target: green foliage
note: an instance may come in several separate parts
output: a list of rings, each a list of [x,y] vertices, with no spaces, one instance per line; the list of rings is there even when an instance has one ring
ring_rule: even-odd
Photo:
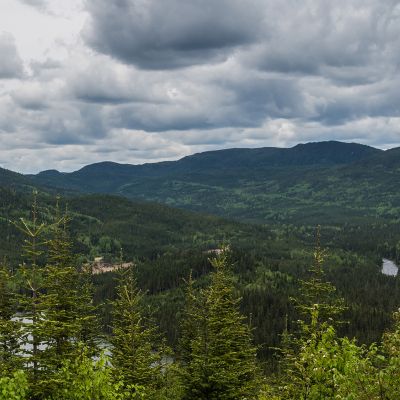
[[[146,388],[146,393],[153,394],[160,386],[162,379],[162,371],[165,370],[164,359],[167,355],[166,350],[160,340],[155,328],[149,320],[145,318],[143,310],[143,295],[137,287],[133,273],[134,265],[120,271],[120,280],[117,290],[117,297],[113,304],[113,322],[111,339],[111,359],[116,375],[126,388],[140,385]]]
[[[182,381],[184,388],[184,399],[202,399],[206,400],[215,399],[256,399],[258,390],[258,370],[256,360],[256,349],[253,345],[249,326],[244,322],[244,318],[239,311],[239,301],[236,297],[231,274],[228,270],[228,263],[226,249],[220,256],[212,260],[215,270],[211,275],[211,281],[210,286],[203,290],[199,298],[193,298],[193,293],[190,285],[188,291],[188,305],[185,315],[186,319],[183,323],[184,335],[181,345],[185,347],[182,350]]]
[[[20,356],[19,358],[20,346],[20,342],[22,334],[21,329],[21,323],[14,318],[16,310],[16,301],[15,288],[12,281],[12,277],[8,268],[4,266],[0,266],[0,376],[8,376],[22,367],[22,361]]]
[[[83,349],[81,356],[71,361],[65,361],[56,376],[57,387],[47,400],[134,400],[143,398],[141,392],[142,388],[138,386],[123,386],[121,382],[115,380],[113,376],[114,372],[104,355],[100,357],[100,359],[95,362],[87,355]]]
[[[37,198],[37,192],[33,191],[33,201],[29,221],[21,217],[19,223],[14,224],[25,236],[23,247],[23,254],[24,262],[19,269],[21,290],[18,298],[19,310],[18,319],[22,322],[23,333],[21,344],[24,348],[25,364],[31,366],[29,377],[34,386],[38,384],[40,371],[39,363],[40,351],[40,331],[39,324],[42,317],[40,307],[40,299],[42,292],[42,268],[38,263],[43,254],[43,247],[45,243],[44,235],[45,231],[45,224],[39,221],[39,216]]]
[[[7,377],[11,379],[21,360],[25,364],[31,392],[41,397],[44,385],[52,395],[59,389],[57,378],[63,369],[78,371],[79,350],[75,336],[91,348],[96,333],[90,274],[82,274],[80,265],[70,253],[83,253],[81,260],[100,255],[114,262],[122,244],[129,259],[137,259],[137,289],[142,289],[140,302],[153,310],[162,331],[167,331],[170,344],[176,344],[178,336],[176,326],[184,305],[183,279],[193,269],[192,297],[186,306],[180,359],[182,368],[174,367],[156,374],[157,392],[150,395],[152,399],[185,399],[182,389],[187,390],[189,365],[195,373],[189,377],[197,391],[229,388],[237,373],[226,365],[233,359],[216,352],[234,347],[227,332],[218,324],[231,323],[237,318],[224,317],[225,303],[219,302],[217,294],[211,295],[208,284],[214,285],[215,271],[211,276],[207,250],[215,247],[224,238],[233,243],[231,286],[244,299],[235,307],[251,318],[256,343],[263,345],[258,354],[269,360],[264,364],[267,372],[276,370],[270,347],[279,347],[279,334],[286,327],[283,346],[287,357],[281,368],[286,371],[276,385],[270,384],[261,390],[260,398],[397,399],[399,356],[398,322],[384,337],[381,345],[362,346],[350,339],[355,336],[365,343],[380,340],[381,332],[389,326],[391,313],[400,303],[399,279],[380,275],[379,267],[382,256],[399,260],[398,197],[394,190],[398,174],[391,167],[398,162],[394,156],[390,167],[386,159],[378,158],[382,166],[371,171],[372,161],[349,166],[321,167],[268,167],[268,175],[261,169],[249,179],[249,171],[234,171],[220,176],[210,172],[160,178],[152,176],[124,187],[126,196],[141,196],[176,205],[256,222],[271,221],[270,229],[193,214],[153,204],[134,203],[120,198],[96,195],[71,199],[71,244],[63,228],[58,230],[52,220],[53,206],[45,197],[45,208],[36,208],[42,217],[33,222],[24,193],[0,189],[0,253],[13,263],[2,272],[0,285],[1,339],[10,350],[3,351],[2,360],[8,358]],[[46,352],[38,345],[35,356],[22,360],[15,350],[12,358],[10,351],[16,348],[19,322],[10,320],[15,310],[16,276],[20,278],[18,309],[36,322],[25,323],[26,344],[46,345]],[[324,221],[329,257],[318,247],[309,272],[313,223]],[[115,296],[111,273],[97,277],[96,302]],[[23,234],[26,239],[25,264],[14,274],[17,247]],[[218,343],[218,329],[228,337],[226,347],[213,344],[208,348],[215,356],[204,357],[206,332],[212,343]],[[135,391],[122,381],[108,380],[101,369],[101,381],[115,386],[115,393]],[[17,215],[23,216],[17,232],[8,221]],[[208,294],[223,317],[217,322]],[[345,297],[348,308],[340,317],[343,304],[339,296]],[[68,318],[76,313],[85,316],[83,326],[77,318]],[[299,298],[298,308],[290,304],[289,297]],[[75,303],[77,287],[80,291],[81,303]],[[47,257],[43,250],[45,242],[50,246]],[[148,389],[142,388],[140,394],[149,397]],[[349,320],[350,324],[340,324],[341,318]],[[300,329],[290,321],[300,320]],[[227,372],[222,376],[217,371],[217,367]],[[33,384],[33,369],[37,375]],[[301,335],[293,340],[295,332]]]
[[[400,197],[396,189],[399,182],[399,148],[384,152],[363,145],[334,142],[322,142],[296,146],[290,149],[265,148],[259,149],[234,149],[197,154],[175,162],[150,164],[141,166],[100,163],[88,166],[70,174],[40,174],[32,179],[39,183],[93,193],[121,194],[132,199],[140,199],[162,203],[177,207],[258,223],[290,223],[314,225],[322,221],[326,224],[345,224],[350,220],[364,219],[366,215],[371,218],[396,219],[400,209]]]
[[[352,340],[338,338],[333,327],[329,326],[325,326],[321,330],[313,329],[309,332],[309,336],[301,340],[299,349],[296,354],[291,354],[290,359],[286,361],[284,374],[280,381],[278,393],[283,399],[314,400],[343,398],[336,395],[342,390],[341,386],[352,372],[350,366],[358,365],[362,355],[362,350]],[[318,325],[318,317],[316,311],[312,319],[311,325]]]
[[[310,334],[313,330],[317,330],[339,322],[338,318],[345,311],[344,300],[336,297],[336,288],[330,282],[326,281],[325,274],[323,266],[325,258],[325,251],[321,248],[320,239],[320,228],[318,225],[316,233],[316,243],[313,256],[314,260],[313,264],[309,271],[310,275],[307,280],[300,280],[300,296],[295,300],[296,306],[303,318],[300,322],[302,329],[306,335]]]
[[[11,377],[0,376],[0,400],[28,400],[27,393],[28,395],[28,382],[26,376],[24,372],[20,370],[13,373]]]
[[[395,399],[399,395],[400,379],[399,370],[400,372],[400,310],[394,313],[394,325],[391,331],[384,334],[382,346],[384,357],[384,366],[382,376],[382,391],[384,392],[387,399]]]

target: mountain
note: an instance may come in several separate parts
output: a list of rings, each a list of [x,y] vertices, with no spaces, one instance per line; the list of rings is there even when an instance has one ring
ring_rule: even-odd
[[[192,272],[200,287],[208,280],[210,250],[230,242],[233,250],[233,268],[243,302],[243,310],[256,323],[256,342],[265,344],[265,349],[274,348],[287,320],[295,320],[289,298],[296,296],[299,277],[303,280],[310,265],[314,238],[314,224],[321,223],[323,245],[330,248],[327,263],[327,278],[335,284],[349,306],[346,316],[352,323],[349,335],[368,343],[377,339],[389,323],[391,311],[398,307],[400,295],[392,278],[381,276],[379,266],[382,256],[396,260],[400,236],[397,223],[400,210],[398,148],[385,152],[361,145],[332,142],[299,145],[289,149],[235,149],[197,154],[178,161],[134,166],[107,162],[90,165],[72,173],[46,171],[34,176],[23,176],[0,170],[4,177],[0,189],[0,257],[15,266],[20,260],[22,236],[9,221],[22,217],[29,219],[32,197],[25,189],[40,185],[39,200],[40,219],[51,223],[55,201],[54,190],[47,191],[42,184],[66,189],[68,208],[71,218],[69,231],[74,242],[74,254],[82,254],[87,257],[103,256],[107,261],[118,259],[122,247],[124,258],[137,262],[138,282],[145,293],[149,293],[148,302],[156,305],[156,317],[162,330],[167,332],[170,342],[174,344],[183,295],[182,284]],[[97,301],[114,296],[112,275],[96,276]],[[234,221],[204,213],[216,214],[240,220]],[[201,211],[201,214],[179,208]],[[242,221],[258,222],[248,225]],[[176,206],[152,203],[147,200]],[[332,225],[341,223],[340,229]]]
[[[317,143],[299,144],[292,148],[282,148],[230,149],[200,153],[185,157],[177,161],[154,163],[139,165],[121,164],[110,162],[103,162],[92,164],[72,173],[64,173],[53,170],[44,171],[33,177],[40,184],[79,190],[87,192],[108,192],[119,193],[124,190],[124,186],[141,178],[153,178],[183,176],[194,174],[218,175],[218,171],[226,172],[239,170],[248,172],[267,169],[285,167],[326,166],[349,163],[381,153],[382,151],[368,146],[352,143],[345,143],[331,141]]]
[[[93,164],[71,173],[62,173],[54,170],[42,172],[30,178],[38,184],[89,193],[104,193],[120,195],[137,200],[145,200],[251,222],[300,222],[317,223],[337,221],[342,222],[350,216],[376,215],[377,209],[383,215],[386,211],[385,201],[398,198],[391,183],[396,176],[397,150],[384,151],[360,144],[329,141],[303,144],[288,148],[232,149],[199,153],[176,161],[137,165],[122,164],[107,162]]]
[[[32,180],[25,176],[21,174],[8,170],[9,169],[0,168],[0,187],[19,187],[21,188],[25,186],[29,186],[32,185]]]

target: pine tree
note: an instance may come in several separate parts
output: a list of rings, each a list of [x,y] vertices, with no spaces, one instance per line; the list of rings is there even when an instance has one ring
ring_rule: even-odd
[[[57,199],[55,219],[55,223],[52,226],[52,231],[51,238],[48,243],[48,261],[46,270],[48,279],[47,290],[48,294],[52,293],[56,297],[54,302],[55,306],[54,311],[56,316],[64,304],[64,313],[69,314],[69,318],[65,323],[66,330],[70,324],[72,338],[74,342],[85,345],[86,350],[95,355],[98,350],[99,331],[100,329],[97,317],[97,310],[93,302],[93,295],[92,272],[90,268],[83,268],[78,265],[77,261],[72,252],[72,242],[69,236],[68,229],[70,219],[67,208],[62,216],[61,215],[58,201]],[[62,314],[60,323],[63,324],[63,318]]]
[[[245,322],[245,318],[240,314],[239,305],[240,300],[236,298],[232,276],[229,271],[227,248],[221,255],[211,261],[215,270],[211,273],[211,285],[203,291],[187,311],[186,318],[190,319],[183,322],[189,329],[184,329],[184,334],[189,336],[183,338],[182,342],[186,347],[182,368],[183,374],[184,400],[226,400],[253,399],[257,398],[258,386],[258,370],[256,360],[256,349],[252,343],[251,330]],[[188,300],[194,302],[194,298]]]
[[[120,274],[119,283],[117,287],[117,297],[113,302],[113,309],[112,314],[113,320],[111,342],[112,346],[111,353],[111,361],[116,373],[117,378],[123,382],[127,388],[133,388],[137,385],[145,387],[145,392],[150,396],[154,393],[160,383],[164,366],[163,363],[164,352],[165,348],[160,342],[156,329],[148,319],[144,317],[143,308],[143,293],[138,289],[134,275],[134,266],[133,265],[124,269],[120,269]]]
[[[180,328],[179,351],[179,359],[182,364],[186,365],[190,362],[192,350],[192,344],[196,336],[196,307],[200,305],[198,305],[198,300],[195,295],[194,288],[194,282],[192,277],[192,273],[190,273],[189,278],[186,283],[185,294],[185,306],[182,317],[181,322]]]
[[[277,380],[278,393],[289,399],[308,399],[333,398],[336,388],[335,375],[339,375],[338,369],[343,368],[346,352],[342,352],[340,341],[337,337],[334,326],[339,323],[340,315],[344,309],[344,301],[336,296],[336,289],[331,283],[326,281],[323,266],[325,258],[325,253],[320,244],[320,227],[318,226],[316,232],[316,241],[313,264],[309,271],[310,275],[309,279],[300,281],[300,296],[294,300],[302,318],[298,321],[299,331],[294,334],[285,331],[282,337],[280,368],[282,373]]]
[[[25,236],[23,247],[23,257],[25,261],[20,267],[18,272],[21,278],[20,284],[22,293],[17,300],[20,313],[20,320],[23,330],[22,342],[21,344],[24,349],[25,361],[25,366],[29,367],[30,377],[33,385],[37,384],[39,371],[39,358],[41,338],[38,328],[38,324],[41,317],[39,307],[42,290],[42,269],[38,263],[39,258],[43,255],[45,224],[39,222],[37,198],[37,192],[33,191],[33,201],[30,220],[20,219],[19,223],[12,222]]]
[[[313,263],[309,271],[310,275],[308,279],[300,281],[300,296],[293,300],[303,319],[299,321],[302,329],[308,330],[312,327],[319,329],[328,325],[334,326],[341,323],[340,316],[345,309],[344,300],[337,296],[335,287],[330,282],[326,281],[324,268],[323,268],[326,257],[326,252],[321,246],[321,242],[320,226],[317,226],[316,233],[316,242],[313,255]]]
[[[92,297],[91,287],[87,274],[79,270],[72,255],[71,244],[67,231],[68,216],[60,213],[58,200],[53,224],[49,225],[38,222],[38,207],[35,193],[32,211],[32,221],[21,219],[19,224],[15,224],[26,236],[24,247],[24,257],[26,261],[20,268],[22,294],[18,298],[19,308],[24,330],[23,344],[25,355],[25,364],[29,374],[31,394],[32,398],[39,399],[46,398],[61,383],[57,381],[57,372],[67,360],[72,362],[81,356],[81,342],[85,341],[85,346],[94,356],[96,349],[96,338],[98,334],[98,327]],[[42,264],[37,263],[40,257]],[[47,255],[47,263],[44,262]],[[47,246],[48,252],[44,251]]]
[[[61,216],[57,200],[55,221],[50,227],[50,239],[47,243],[48,247],[48,261],[43,270],[43,292],[40,299],[39,308],[41,317],[38,321],[37,329],[40,334],[42,349],[38,356],[40,368],[39,377],[35,390],[42,397],[52,392],[59,383],[55,378],[58,371],[65,362],[74,360],[80,357],[83,340],[87,349],[92,349],[92,356],[97,348],[93,339],[98,333],[90,329],[91,333],[90,338],[87,337],[87,327],[96,324],[91,294],[82,289],[82,274],[78,269],[71,253],[71,242],[68,236],[67,225],[69,219],[67,214]]]

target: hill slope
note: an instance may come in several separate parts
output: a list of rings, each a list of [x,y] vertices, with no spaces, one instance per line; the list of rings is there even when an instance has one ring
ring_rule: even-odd
[[[291,148],[230,149],[200,153],[185,157],[177,161],[155,163],[139,165],[121,164],[110,162],[103,162],[92,164],[72,173],[62,173],[55,170],[44,171],[33,177],[37,183],[58,187],[77,189],[83,191],[113,192],[117,193],[123,191],[124,185],[141,178],[151,178],[187,176],[201,174],[216,176],[220,173],[230,171],[250,173],[254,171],[275,168],[315,166],[324,166],[345,164],[370,157],[381,153],[381,151],[367,146],[351,143],[331,142],[301,144]]]
[[[186,157],[178,161],[139,165],[128,165],[106,162],[89,165],[74,173],[61,173],[57,171],[45,171],[31,178],[40,184],[92,193],[106,193],[122,195],[131,199],[141,199],[252,222],[278,221],[310,218],[318,220],[322,218],[335,219],[338,213],[344,215],[363,215],[367,207],[367,213],[375,213],[377,208],[382,207],[382,193],[391,195],[393,188],[386,177],[382,186],[382,175],[375,166],[387,163],[389,159],[394,159],[384,172],[393,178],[393,166],[396,162],[396,157],[387,152],[359,144],[335,142],[326,142],[302,144],[289,149],[273,148],[247,149],[233,149],[201,153]],[[371,188],[375,188],[372,198],[367,193]]]

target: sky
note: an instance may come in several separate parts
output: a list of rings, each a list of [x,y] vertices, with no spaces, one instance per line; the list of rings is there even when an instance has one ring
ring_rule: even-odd
[[[45,0],[0,0],[0,167],[24,173],[33,173],[48,169],[71,171],[90,163],[108,160],[134,164],[176,159],[198,152],[236,147],[290,146],[311,141],[336,140],[361,143],[385,149],[400,146],[400,1],[389,0]]]

